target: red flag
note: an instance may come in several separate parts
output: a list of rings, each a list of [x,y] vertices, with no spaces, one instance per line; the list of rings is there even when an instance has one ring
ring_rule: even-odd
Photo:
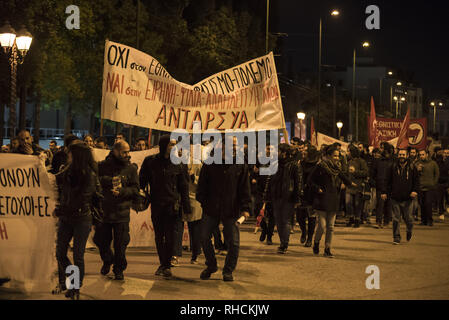
[[[310,126],[311,134],[310,132],[311,136],[311,143],[312,145],[317,147],[318,146],[317,142],[317,138],[314,125],[314,120],[312,115],[311,120],[311,128]]]
[[[379,147],[379,140],[377,134],[377,123],[375,109],[374,100],[372,96],[371,98],[371,108],[368,125],[369,123],[369,144],[374,147],[374,148]]]
[[[399,134],[397,143],[396,147],[399,148],[407,148],[409,145],[408,137],[407,134],[410,123],[410,109],[408,109],[407,113],[401,126],[401,129]]]

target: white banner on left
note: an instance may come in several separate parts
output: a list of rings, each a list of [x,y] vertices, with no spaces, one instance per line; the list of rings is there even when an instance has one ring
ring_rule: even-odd
[[[10,278],[25,291],[32,291],[36,288],[42,289],[44,285],[50,290],[52,273],[56,270],[55,248],[56,232],[56,219],[52,217],[55,205],[56,193],[54,185],[38,157],[14,154],[0,154],[0,278]]]

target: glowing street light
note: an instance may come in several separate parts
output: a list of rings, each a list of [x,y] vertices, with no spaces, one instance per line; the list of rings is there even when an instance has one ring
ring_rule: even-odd
[[[301,112],[298,112],[297,114],[297,118],[300,120],[304,120],[305,118],[305,113]]]
[[[336,123],[336,125],[338,129],[338,134],[339,140],[341,135],[341,130],[343,126],[343,122],[340,121]]]
[[[339,16],[340,14],[339,10],[336,9],[332,11],[331,14],[333,16]]]

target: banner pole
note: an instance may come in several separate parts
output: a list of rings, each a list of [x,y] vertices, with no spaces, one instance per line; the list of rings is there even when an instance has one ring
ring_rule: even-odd
[[[151,148],[152,144],[151,146],[152,131],[152,130],[150,127],[148,137],[148,147]]]

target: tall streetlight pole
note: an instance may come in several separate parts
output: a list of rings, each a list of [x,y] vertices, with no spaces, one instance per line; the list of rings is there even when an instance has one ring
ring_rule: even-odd
[[[355,138],[358,138],[358,104],[357,106],[355,102],[356,84],[356,48],[354,48],[353,53],[353,66],[352,87],[352,101],[351,105],[352,107],[356,106],[356,129],[357,137]],[[352,133],[352,118],[351,120],[352,111],[350,107],[349,114],[349,129],[351,135]],[[366,41],[362,43],[362,48],[366,48],[370,47],[370,43]]]
[[[268,53],[268,48],[269,30],[269,4],[270,0],[267,0],[266,17],[266,30],[265,47],[266,48],[265,52]]]
[[[437,132],[436,131],[436,106],[442,107],[443,105],[443,103],[441,102],[437,102],[433,101],[429,104],[433,107],[434,111],[433,124],[433,133]]]
[[[297,115],[297,117],[299,120],[300,137],[301,140],[303,140],[302,137],[302,131],[303,121],[305,118],[305,113],[301,112],[298,112]]]
[[[321,79],[322,57],[322,19],[320,16],[319,25],[319,47],[318,68],[318,94],[317,113],[317,117],[316,132],[319,132],[320,122],[320,115],[321,93]],[[331,16],[337,17],[340,14],[339,10],[334,9],[331,13]]]
[[[10,93],[9,106],[10,110],[9,115],[9,121],[8,121],[10,129],[9,135],[11,140],[15,135],[15,131],[17,123],[16,118],[16,104],[17,94],[16,90],[17,82],[17,65],[22,63],[30,47],[32,40],[31,34],[22,26],[17,35],[15,31],[11,26],[7,20],[5,24],[0,30],[0,42],[6,54],[8,55],[10,67]],[[3,141],[3,131],[0,134],[1,141]]]
[[[340,121],[336,123],[336,125],[338,129],[338,140],[340,140],[341,134],[341,130],[343,126],[343,122]]]

